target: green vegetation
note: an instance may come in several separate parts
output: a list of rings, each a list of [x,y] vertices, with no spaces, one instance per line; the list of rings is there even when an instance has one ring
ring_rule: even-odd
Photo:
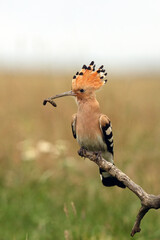
[[[0,151],[0,240],[62,240],[104,240],[131,239],[130,234],[140,203],[138,199],[128,190],[124,190],[117,188],[104,188],[100,181],[98,170],[96,165],[88,160],[83,160],[77,155],[78,145],[72,136],[70,125],[71,116],[76,110],[76,105],[73,98],[57,99],[57,108],[47,105],[45,108],[42,104],[44,98],[63,91],[69,90],[71,81],[69,77],[35,74],[10,74],[0,73],[0,115],[1,123],[0,134],[1,138]],[[127,77],[112,77],[102,91],[97,93],[97,97],[100,102],[102,112],[107,114],[112,121],[115,144],[115,161],[118,167],[144,188],[148,192],[159,195],[160,177],[160,151],[159,147],[160,125],[160,97],[159,92],[160,86],[159,75],[151,78],[143,76]],[[151,210],[142,222],[142,231],[133,238],[140,240],[160,240],[160,216],[159,211]]]

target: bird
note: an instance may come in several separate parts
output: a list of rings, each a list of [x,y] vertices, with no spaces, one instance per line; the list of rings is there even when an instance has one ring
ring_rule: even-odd
[[[81,148],[91,151],[101,152],[103,158],[110,162],[114,165],[114,147],[112,127],[111,121],[106,115],[101,113],[100,108],[99,102],[97,101],[95,92],[108,82],[106,78],[107,74],[102,64],[97,70],[93,60],[91,63],[87,66],[83,64],[82,69],[73,76],[72,83],[71,91],[66,92],[54,96],[44,100],[44,106],[48,101],[54,106],[56,106],[55,102],[52,101],[53,99],[66,96],[73,96],[76,98],[77,106],[78,106],[77,113],[73,114],[71,122],[71,127],[73,136],[77,141]],[[107,187],[117,186],[121,188],[125,188],[125,185],[115,177],[112,176],[106,171],[101,168],[99,168],[100,177],[103,185]]]

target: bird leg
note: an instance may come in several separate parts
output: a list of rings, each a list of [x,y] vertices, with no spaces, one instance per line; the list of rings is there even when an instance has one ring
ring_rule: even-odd
[[[79,156],[86,158],[84,157],[85,155],[87,150],[83,147],[81,147],[78,151]]]
[[[102,152],[100,151],[96,151],[98,152],[94,152],[95,155],[97,159],[102,159]]]
[[[84,160],[86,158],[85,155],[88,154],[88,150],[83,147],[81,147],[78,151],[79,156],[84,157]],[[102,157],[101,153],[102,155],[101,151],[99,151],[92,153],[90,156],[90,158],[92,158],[92,154],[94,154],[94,158],[96,155],[96,160],[97,158],[99,162],[102,158]],[[93,161],[95,161],[94,159]]]

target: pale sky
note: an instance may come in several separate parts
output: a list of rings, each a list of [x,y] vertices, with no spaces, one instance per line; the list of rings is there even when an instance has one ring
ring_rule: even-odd
[[[63,66],[67,67],[88,64],[92,59],[99,64],[106,64],[110,66],[124,69],[138,67],[138,68],[153,67],[160,68],[160,1],[158,0],[59,0],[0,0],[0,67],[12,66],[13,67],[21,66],[25,67],[38,66],[49,68]]]

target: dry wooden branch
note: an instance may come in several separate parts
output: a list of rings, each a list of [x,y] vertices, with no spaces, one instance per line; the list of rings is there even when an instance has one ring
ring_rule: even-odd
[[[140,225],[141,223],[141,221],[145,215],[151,208],[155,209],[159,209],[160,207],[160,195],[156,196],[145,192],[142,187],[141,187],[135,183],[125,174],[113,164],[107,161],[103,158],[102,157],[100,152],[92,152],[88,151],[83,148],[81,148],[78,152],[78,153],[81,157],[88,158],[92,161],[96,163],[99,167],[105,170],[115,177],[120,181],[122,181],[124,185],[130,189],[131,191],[137,195],[141,202],[141,207],[138,213],[133,227],[131,233],[132,238],[135,234],[136,233],[141,231]]]

